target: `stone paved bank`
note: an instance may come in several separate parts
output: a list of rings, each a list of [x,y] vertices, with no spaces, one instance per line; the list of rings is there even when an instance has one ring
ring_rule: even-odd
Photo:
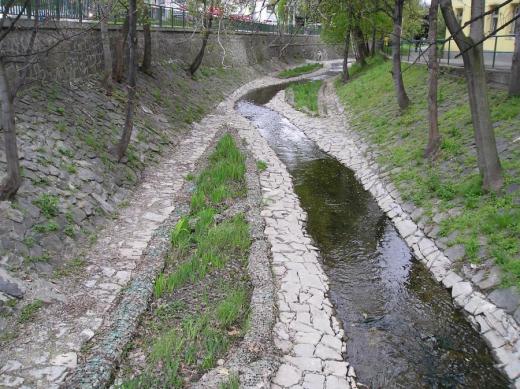
[[[325,151],[353,170],[362,184],[376,199],[379,205],[392,220],[408,245],[413,251],[415,256],[428,267],[437,281],[441,282],[446,288],[450,288],[452,296],[457,306],[463,308],[470,322],[480,333],[489,345],[501,367],[512,381],[515,388],[520,388],[520,329],[516,321],[502,309],[492,303],[468,281],[459,276],[454,270],[451,262],[437,246],[435,242],[427,237],[402,207],[398,191],[393,185],[385,180],[384,175],[380,175],[377,164],[366,155],[367,147],[357,135],[350,131],[343,110],[334,92],[332,84],[328,81],[325,92],[320,94],[322,105],[326,107],[327,116],[318,118],[309,116],[294,109],[285,102],[284,91],[280,92],[267,106],[281,113],[302,130]]]
[[[272,381],[272,388],[306,388],[310,389],[355,388],[354,371],[341,355],[345,352],[344,333],[334,315],[332,306],[328,298],[328,282],[318,260],[319,254],[304,230],[306,214],[301,207],[292,186],[291,178],[285,167],[268,145],[265,139],[253,128],[241,130],[240,135],[245,139],[256,158],[267,162],[268,168],[261,176],[264,207],[261,213],[266,223],[265,233],[272,246],[272,265],[278,292],[277,302],[279,311],[279,316],[274,329],[274,341],[283,354],[281,366]]]

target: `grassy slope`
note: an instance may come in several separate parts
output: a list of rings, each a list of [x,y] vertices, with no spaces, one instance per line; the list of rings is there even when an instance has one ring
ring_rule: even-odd
[[[314,71],[323,67],[323,65],[319,63],[311,63],[292,68],[286,69],[277,74],[279,78],[289,78],[298,76],[303,74],[310,73]]]
[[[520,190],[520,147],[512,141],[518,136],[520,128],[520,98],[510,99],[504,91],[490,89],[489,94],[492,116],[505,178],[505,191],[499,196],[482,192],[474,147],[473,134],[465,81],[448,75],[441,75],[439,90],[439,119],[442,144],[440,153],[433,165],[423,159],[423,150],[427,142],[428,123],[427,118],[427,72],[425,67],[415,66],[404,73],[404,80],[412,105],[400,115],[396,102],[390,72],[391,64],[379,58],[372,61],[367,69],[353,68],[354,79],[350,83],[337,86],[338,96],[352,114],[352,127],[370,141],[378,155],[378,163],[391,169],[390,177],[399,189],[404,200],[412,203],[424,210],[423,223],[428,226],[433,217],[442,218],[440,231],[441,241],[448,245],[461,244],[465,247],[465,260],[477,263],[489,257],[504,269],[503,286],[514,284],[520,285]]]
[[[318,92],[322,84],[322,80],[316,80],[303,83],[293,84],[288,87],[293,92],[294,96],[294,100],[295,106],[298,110],[307,110],[311,112],[318,113]]]

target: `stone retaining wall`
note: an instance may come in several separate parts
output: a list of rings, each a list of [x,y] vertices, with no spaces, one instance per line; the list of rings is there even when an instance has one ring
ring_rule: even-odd
[[[64,81],[77,79],[101,71],[103,60],[99,29],[97,25],[61,22],[56,25],[61,29],[56,29],[54,25],[42,25],[37,35],[35,52],[42,50],[65,38],[63,42],[47,53],[42,54],[31,69],[29,77],[34,80],[59,80]],[[280,56],[280,52],[283,48],[284,56],[289,59],[299,58],[304,59],[322,60],[340,58],[341,54],[341,47],[336,45],[325,45],[318,36],[307,35],[281,36],[276,34],[260,33],[255,34],[224,32],[220,34],[211,34],[203,64],[214,65],[242,66],[258,64]],[[192,31],[155,28],[152,32],[152,61],[179,61],[184,63],[192,61],[201,46],[201,33]],[[10,33],[0,46],[2,52],[9,55],[25,53],[27,44],[31,35],[31,25],[22,21],[17,24],[17,29]],[[111,27],[109,31],[112,47],[119,36],[119,27]],[[142,30],[138,29],[138,55],[141,59],[143,52],[143,39]]]

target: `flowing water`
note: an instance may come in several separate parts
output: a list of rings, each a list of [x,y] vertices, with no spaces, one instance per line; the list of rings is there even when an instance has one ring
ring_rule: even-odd
[[[371,388],[508,388],[508,381],[494,366],[490,352],[482,340],[453,305],[449,293],[433,280],[427,269],[414,258],[407,246],[375,201],[356,179],[352,171],[324,152],[301,131],[277,113],[262,106],[282,87],[271,87],[248,95],[236,107],[239,112],[253,122],[289,170],[302,206],[308,214],[307,229],[321,252],[324,269],[330,279],[330,297],[344,326],[347,337],[347,359],[355,368],[359,382]]]

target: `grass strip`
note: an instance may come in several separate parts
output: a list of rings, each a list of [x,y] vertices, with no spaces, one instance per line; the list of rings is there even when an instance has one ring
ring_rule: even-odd
[[[191,199],[190,212],[179,219],[170,234],[173,253],[164,272],[159,275],[154,286],[155,308],[143,327],[147,328],[145,339],[138,340],[146,355],[146,368],[135,377],[127,380],[118,387],[127,389],[140,388],[183,388],[190,379],[196,379],[200,374],[216,366],[217,360],[223,356],[231,344],[242,335],[248,321],[250,295],[244,269],[251,241],[248,224],[243,213],[222,217],[230,204],[246,193],[245,176],[246,169],[244,156],[237,147],[231,134],[226,134],[218,141],[214,152],[210,155],[208,166],[195,177],[191,177],[196,186]],[[236,388],[239,381],[231,378],[226,387]],[[217,278],[205,278],[218,269],[223,269]],[[190,290],[177,293],[181,287],[188,285]],[[191,289],[198,293],[194,298]]]
[[[297,67],[286,69],[280,72],[276,75],[280,78],[290,78],[298,76],[304,74],[314,72],[314,71],[323,67],[323,65],[319,63],[307,63],[309,64],[302,65]]]

